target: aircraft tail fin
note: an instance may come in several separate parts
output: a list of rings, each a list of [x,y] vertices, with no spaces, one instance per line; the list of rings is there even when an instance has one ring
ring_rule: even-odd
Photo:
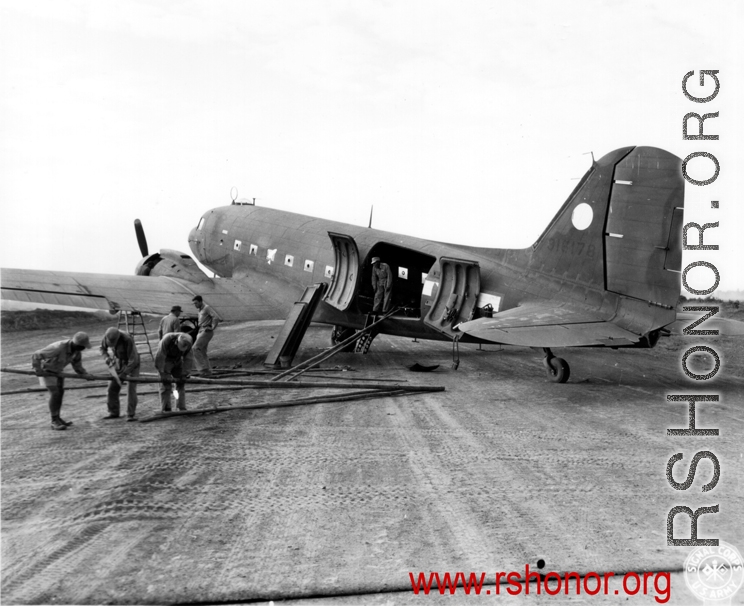
[[[680,159],[669,152],[653,147],[627,147],[611,152],[595,162],[532,248],[530,269],[559,278],[564,284],[602,289],[667,308],[676,306],[680,287],[684,186]]]

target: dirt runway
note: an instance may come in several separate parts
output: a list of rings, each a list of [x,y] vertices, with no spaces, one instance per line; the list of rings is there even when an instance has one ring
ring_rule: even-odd
[[[652,350],[557,350],[571,365],[571,380],[562,386],[546,381],[540,353],[524,348],[460,346],[460,369],[452,370],[451,344],[378,337],[368,355],[340,354],[324,365],[352,367],[336,376],[444,385],[446,392],[355,402],[232,412],[143,423],[105,420],[105,388],[67,391],[62,415],[75,423],[67,432],[51,431],[44,392],[2,396],[2,594],[4,603],[208,603],[296,599],[379,604],[493,602],[495,596],[414,596],[408,573],[439,571],[486,572],[494,595],[493,573],[542,567],[541,571],[668,571],[673,573],[670,604],[695,603],[680,573],[688,549],[666,545],[666,517],[672,506],[720,506],[720,514],[700,517],[699,537],[717,537],[744,550],[742,444],[744,381],[741,338],[704,338],[723,358],[719,375],[702,386],[684,376],[680,362],[683,352],[701,339],[669,337]],[[259,369],[280,327],[277,323],[222,325],[210,346],[214,364]],[[88,329],[95,344],[107,325],[95,324],[62,330],[37,330],[2,334],[2,365],[28,368],[32,351],[79,329]],[[691,490],[675,492],[666,480],[666,461],[677,452],[685,453],[674,474],[682,482],[693,454],[710,449],[722,463],[717,488],[701,494],[713,471],[709,461],[701,462]],[[667,436],[667,428],[687,426],[687,403],[667,402],[667,393],[716,393],[720,403],[698,405],[697,427],[720,427],[719,437],[685,438]],[[187,393],[188,408],[234,405],[310,395],[249,390]],[[329,346],[329,328],[311,326],[296,363]],[[574,596],[575,603],[655,603],[653,595],[612,595],[606,596]],[[2,374],[2,391],[36,386],[35,377]],[[140,396],[140,419],[159,410],[157,394]],[[83,356],[88,371],[105,372],[95,347]],[[442,365],[433,373],[410,373],[405,367],[415,362]],[[689,537],[689,518],[678,516],[675,534]],[[703,356],[689,359],[691,369],[711,366]],[[558,598],[531,595],[532,603],[561,603]],[[526,596],[500,596],[507,603],[522,603]]]

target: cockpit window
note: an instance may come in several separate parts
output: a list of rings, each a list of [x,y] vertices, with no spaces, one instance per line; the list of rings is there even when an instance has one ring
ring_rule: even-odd
[[[202,217],[199,222],[197,228],[197,230],[202,230],[204,226],[205,220],[205,219],[206,218]]]

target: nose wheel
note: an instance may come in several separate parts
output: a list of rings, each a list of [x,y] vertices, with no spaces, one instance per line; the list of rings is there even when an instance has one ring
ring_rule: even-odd
[[[549,348],[543,348],[545,355],[543,362],[546,368],[546,373],[549,380],[558,383],[565,383],[569,379],[570,373],[570,368],[568,363],[564,359],[554,356]]]

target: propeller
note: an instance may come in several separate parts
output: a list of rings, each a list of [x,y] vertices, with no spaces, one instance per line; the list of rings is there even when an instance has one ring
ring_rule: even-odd
[[[146,239],[143,227],[141,222],[139,219],[135,219],[134,224],[135,231],[140,251],[143,257],[148,257],[148,248]]]

